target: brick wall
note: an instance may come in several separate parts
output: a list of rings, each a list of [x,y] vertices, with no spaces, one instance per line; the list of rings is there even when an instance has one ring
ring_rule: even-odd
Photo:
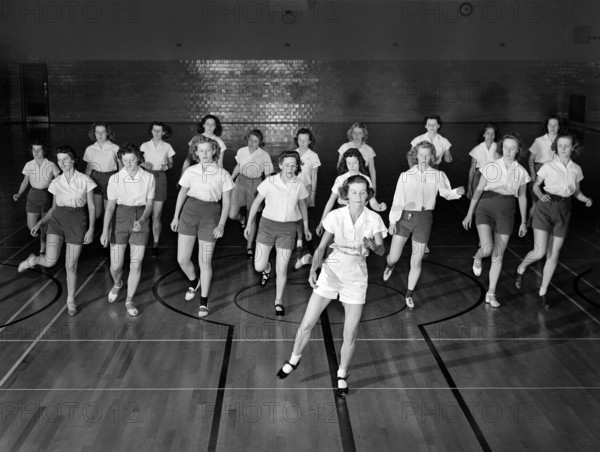
[[[567,65],[560,61],[385,61],[262,60],[174,60],[170,61],[48,61],[50,114],[52,122],[74,122],[104,119],[116,122],[145,122],[156,119],[173,122],[194,122],[209,111],[229,122],[353,122],[359,120],[369,122],[404,122],[419,121],[425,113],[436,112],[448,121],[480,121],[486,119],[519,122],[535,121],[552,112],[567,113],[568,95],[574,83],[584,89],[597,85],[597,65]],[[12,89],[11,112],[14,121],[22,120],[17,63],[8,65]]]

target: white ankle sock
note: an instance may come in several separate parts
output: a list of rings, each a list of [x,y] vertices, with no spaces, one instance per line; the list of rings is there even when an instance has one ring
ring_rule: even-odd
[[[285,373],[289,374],[293,369],[291,365],[297,365],[301,357],[301,355],[294,355],[292,352],[290,359],[288,360],[289,364],[285,363],[282,368]]]
[[[347,377],[347,369],[345,369],[339,368],[337,372],[337,377],[343,378]],[[346,381],[344,380],[339,380],[338,378],[337,383],[339,388],[345,388],[348,386]]]
[[[290,364],[295,365],[298,363],[301,357],[301,355],[295,355],[292,353],[290,358],[289,361]]]

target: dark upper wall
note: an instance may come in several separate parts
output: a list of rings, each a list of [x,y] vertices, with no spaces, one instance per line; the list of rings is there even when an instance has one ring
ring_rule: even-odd
[[[533,121],[551,112],[567,113],[570,94],[585,96],[587,118],[600,123],[600,39],[576,44],[574,27],[588,27],[588,35],[600,36],[600,3],[596,0],[474,1],[471,15],[462,16],[458,9],[462,1],[412,1],[296,0],[285,2],[239,1],[151,0],[123,1],[45,2],[28,0],[0,2],[0,49],[4,45],[0,77],[0,95],[10,95],[10,102],[3,102],[0,118],[22,119],[18,63],[30,61],[48,62],[51,119],[55,121],[88,121],[102,116],[119,122],[155,119],[190,121],[207,111],[218,112],[227,122],[249,119],[272,121],[415,121],[425,112],[438,111],[448,120],[478,120],[482,117],[505,121]]]
[[[596,0],[579,0],[569,2],[568,24],[566,28],[564,37],[566,44],[566,59],[581,62],[581,61],[596,62],[600,61],[600,2]],[[593,37],[587,41],[585,37]],[[578,35],[579,39],[574,38]]]
[[[0,2],[0,40],[10,44],[10,58],[17,60],[32,59],[99,60],[234,59],[465,60],[542,60],[563,59],[568,57],[570,24],[580,17],[587,17],[573,0],[518,1],[514,0],[474,1],[471,14],[463,17],[459,10],[460,1],[428,1],[282,0],[274,2],[235,0],[198,1],[192,0],[141,0],[127,1],[101,0],[77,2],[44,2],[37,0]],[[592,5],[598,1],[584,0]]]

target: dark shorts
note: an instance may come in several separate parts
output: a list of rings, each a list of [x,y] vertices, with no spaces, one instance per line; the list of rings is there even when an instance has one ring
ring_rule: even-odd
[[[125,245],[129,243],[131,245],[146,246],[149,235],[149,220],[147,219],[142,225],[141,230],[136,232],[132,231],[134,222],[144,213],[145,206],[135,206],[117,205],[115,214],[113,217],[112,229],[110,239],[111,244]]]
[[[512,195],[503,195],[492,191],[488,191],[483,193],[478,203],[475,215],[475,221],[476,225],[486,224],[491,226],[493,232],[503,235],[510,235],[513,231],[515,211],[515,197]]]
[[[571,199],[561,197],[554,195],[548,195],[552,198],[550,202],[544,202],[540,201],[536,203],[535,209],[533,214],[532,225],[533,228],[547,232],[555,237],[566,238],[571,218]]]
[[[404,210],[402,213],[401,219],[397,222],[395,235],[396,235],[408,238],[412,235],[412,240],[418,243],[427,244],[429,239],[433,220],[433,210],[428,210],[416,211]]]
[[[293,250],[295,246],[296,231],[297,221],[283,222],[274,221],[264,217],[262,217],[260,223],[256,240],[259,243],[269,246],[275,246],[276,248]]]
[[[94,194],[98,195],[102,195],[103,199],[107,201],[107,188],[109,180],[112,175],[117,172],[101,172],[93,170],[90,175],[91,179],[98,185],[94,189]]]
[[[27,196],[26,203],[26,213],[35,213],[39,214],[47,212],[52,206],[52,196],[47,189],[38,189],[32,187],[31,186]]]
[[[74,208],[70,207],[56,206],[48,223],[47,234],[56,235],[63,238],[66,243],[79,245],[83,244],[85,234],[87,231],[87,207],[82,207]]]
[[[240,206],[246,206],[249,210],[258,193],[257,189],[262,180],[261,178],[251,179],[241,174],[240,173],[236,179],[233,191],[233,203],[234,203]]]
[[[151,171],[155,178],[155,194],[154,201],[160,201],[164,202],[167,198],[167,174],[163,171]]]
[[[197,236],[199,240],[207,242],[215,242],[216,240],[213,235],[214,230],[217,226],[219,222],[221,214],[221,205],[217,202],[209,202],[200,200],[192,197],[188,197],[185,203],[179,220],[178,231],[179,234],[189,236]]]

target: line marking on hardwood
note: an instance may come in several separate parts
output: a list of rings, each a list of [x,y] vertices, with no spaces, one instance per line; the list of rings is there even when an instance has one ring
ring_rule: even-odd
[[[597,319],[593,314],[589,312],[561,289],[552,282],[549,284],[557,291],[583,312],[593,321],[600,326],[600,320]],[[562,266],[575,276],[578,275],[565,265],[558,262]],[[542,273],[535,269],[530,266],[529,268],[539,276],[542,277]],[[507,248],[507,250],[517,257],[520,258],[518,254],[511,249]],[[585,281],[583,278],[580,280]]]
[[[14,235],[15,235],[25,228],[26,228],[26,225],[23,226],[17,229],[0,241],[0,245],[7,241]]]
[[[232,346],[233,326],[228,326],[227,339],[222,359],[222,364],[219,379],[219,388],[215,400],[214,411],[207,450],[210,451],[216,451],[217,447],[220,426],[222,422],[222,411],[226,382],[227,384],[227,378]]]
[[[30,352],[56,321],[64,312],[67,309],[66,302],[58,311],[57,313],[44,328],[16,362],[0,381],[0,390],[12,374]],[[75,295],[76,297],[89,282],[92,278],[104,265],[104,260],[101,260],[94,270],[80,286]]]
[[[549,338],[539,337],[504,337],[502,338],[431,338],[432,342],[503,342],[548,341],[564,342],[571,341],[580,341],[591,342],[600,341],[600,338],[580,338],[566,337],[562,338],[556,337]],[[175,343],[179,342],[183,343],[188,342],[225,342],[229,339],[76,339],[42,339],[38,342],[49,343],[87,342],[94,343],[98,342],[139,343],[152,343],[171,342]],[[357,338],[355,342],[424,342],[425,338]],[[232,339],[232,342],[288,342],[293,343],[295,339]],[[32,339],[4,339],[0,338],[0,343],[9,343],[30,342]],[[333,338],[333,342],[343,342],[342,338]],[[308,339],[312,342],[320,342],[322,339]]]
[[[581,240],[589,244],[593,247],[598,247],[599,245],[590,241],[579,234],[570,230],[569,233],[569,235],[575,236]],[[589,225],[587,225],[584,223],[580,221],[579,220],[580,223],[589,227]]]
[[[0,326],[0,333],[2,333],[6,327],[11,326],[11,325],[25,320],[39,313],[48,308],[58,300],[62,294],[62,284],[55,278],[65,269],[62,267],[52,275],[48,275],[47,273],[43,273],[36,270],[31,270],[49,277],[50,279],[38,290],[30,297],[28,301],[23,304],[5,323]],[[19,314],[29,306],[37,297],[51,282],[54,282],[57,286],[57,293],[54,298],[46,305],[42,308],[26,316],[15,321]],[[10,264],[0,264],[1,265],[14,266]]]
[[[586,272],[584,272],[580,274],[579,275],[572,270],[567,266],[559,261],[558,262],[559,264],[577,278],[578,278],[599,294],[600,294],[600,289],[599,289],[594,285],[585,279],[583,276]]]
[[[582,311],[592,320],[597,324],[600,325],[600,321],[592,314],[590,313],[584,308],[553,283],[551,281],[549,285],[556,289],[559,293],[563,295],[576,306]],[[558,260],[558,264],[565,269],[575,276],[579,276],[574,271],[564,264]],[[519,256],[512,248],[507,246],[506,250],[511,253],[516,257],[521,260],[526,256]],[[586,280],[582,278],[581,280],[583,281],[599,293],[600,291],[594,286]],[[458,206],[454,205],[455,210],[460,211],[463,215],[465,214],[464,210]],[[531,270],[541,277],[542,275],[539,271],[534,268],[530,266]],[[527,240],[530,240],[527,236]]]
[[[592,268],[589,268],[576,277],[574,281],[573,282],[573,287],[575,291],[582,299],[586,301],[590,304],[598,308],[600,308],[596,303],[588,298],[584,295],[583,294],[579,288],[579,283],[578,285],[579,280],[583,280],[583,276],[587,273],[591,272]]]
[[[6,264],[10,261],[12,260],[19,254],[31,245],[31,244],[38,239],[35,238],[29,241],[29,242],[19,249],[14,253],[10,256],[2,261],[2,264]]]
[[[356,452],[356,447],[349,410],[345,399],[338,396],[336,392],[337,386],[337,371],[339,366],[330,323],[326,306],[320,315],[321,327],[323,334],[323,341],[325,348],[332,387],[333,395],[335,403],[343,451],[346,452]]]
[[[492,451],[486,439],[478,425],[474,417],[452,377],[442,358],[431,340],[429,340],[429,335],[426,329],[421,325],[419,325],[419,330],[424,337],[427,344],[452,393],[457,401],[475,436],[483,451]]]
[[[215,399],[214,411],[207,450],[212,452],[216,450],[218,442],[219,430],[222,420],[222,410],[232,346],[233,335],[235,327],[230,324],[221,323],[191,315],[172,306],[165,301],[158,293],[158,288],[162,280],[172,273],[176,272],[179,268],[175,267],[172,271],[166,273],[156,280],[152,288],[153,295],[157,301],[165,307],[175,312],[198,320],[204,323],[214,324],[227,327],[227,334],[225,348],[223,353],[222,362],[219,378],[219,385]],[[229,256],[221,256],[213,259],[214,260]]]
[[[229,387],[225,388],[215,387],[180,387],[174,388],[168,387],[120,388],[37,388],[1,388],[0,392],[16,392],[31,391],[42,392],[75,391],[81,392],[90,391],[98,392],[115,391],[130,391],[134,392],[155,391],[167,391],[171,392],[184,391],[216,391],[225,389],[228,391],[281,391],[282,387]],[[574,390],[600,390],[600,386],[581,386],[573,387],[569,386],[529,387],[493,386],[464,387],[458,386],[455,388],[459,390],[474,391],[490,390],[499,391],[530,391],[565,390],[569,391]],[[379,391],[402,390],[425,391],[448,391],[448,386],[438,387],[399,387],[351,387],[352,391]],[[295,388],[286,388],[286,390],[293,391],[330,391],[337,388],[327,387],[297,387]]]

